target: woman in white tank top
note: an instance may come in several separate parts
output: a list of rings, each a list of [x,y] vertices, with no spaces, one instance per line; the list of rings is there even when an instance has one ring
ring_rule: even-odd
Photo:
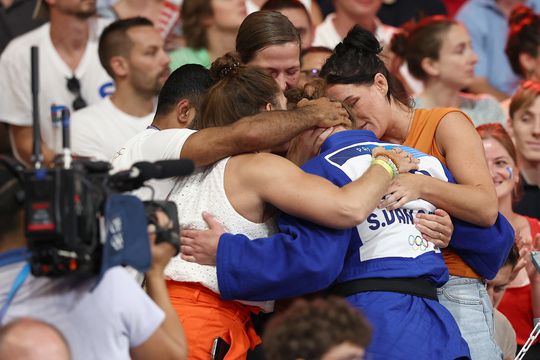
[[[250,238],[266,237],[277,230],[272,219],[275,207],[285,212],[317,223],[336,228],[348,228],[361,223],[377,205],[397,172],[406,172],[416,167],[416,162],[409,154],[390,151],[379,148],[381,154],[363,177],[341,188],[320,177],[305,173],[294,164],[286,159],[268,152],[245,154],[224,159],[209,167],[197,170],[194,174],[178,181],[169,198],[178,205],[180,223],[183,228],[203,229],[207,227],[201,215],[203,211],[209,211],[233,233],[241,233]],[[208,359],[215,339],[221,337],[230,347],[226,359],[246,358],[247,350],[261,343],[250,322],[249,312],[272,311],[273,301],[249,302],[220,300],[216,267],[187,262],[177,256],[171,260],[165,272],[172,304],[183,324],[188,341],[190,359]],[[262,110],[286,110],[286,99],[273,78],[257,69],[241,66],[236,56],[228,54],[214,62],[211,71],[220,81],[210,89],[202,105],[202,115],[194,120],[192,127],[196,129],[226,125],[246,116],[254,115]]]

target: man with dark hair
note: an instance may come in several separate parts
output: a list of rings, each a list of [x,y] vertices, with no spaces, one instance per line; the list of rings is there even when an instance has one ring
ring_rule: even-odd
[[[206,92],[214,83],[210,76],[209,70],[198,64],[188,64],[180,67],[171,74],[163,86],[158,98],[157,110],[152,123],[148,128],[129,139],[113,157],[113,165],[116,170],[125,170],[138,161],[153,161],[178,158],[185,140],[195,131],[186,129],[196,116],[200,116],[200,106],[202,98]],[[164,179],[162,180],[151,180],[147,183],[153,188],[153,196],[158,199],[162,199],[167,196],[176,179]],[[147,188],[143,188],[135,192],[138,196],[145,199],[150,195]]]
[[[0,326],[22,317],[31,317],[45,321],[55,326],[67,340],[74,359],[187,359],[187,348],[182,328],[168,298],[163,271],[174,251],[173,247],[166,243],[157,244],[151,242],[152,266],[146,274],[148,297],[123,268],[115,266],[106,271],[100,280],[97,275],[68,275],[58,278],[34,277],[28,273],[26,242],[22,219],[23,213],[22,188],[18,180],[2,161],[0,165],[0,219],[14,215],[16,220],[0,233],[0,304],[4,304],[0,313]],[[19,287],[12,287],[22,279]]]
[[[9,124],[11,135],[13,151],[22,160],[29,163],[32,150],[32,108],[30,46],[39,46],[39,88],[38,111],[42,119],[40,127],[43,154],[46,163],[52,161],[54,154],[60,150],[61,126],[59,122],[52,123],[51,109],[53,105],[74,110],[96,103],[104,97],[109,95],[113,85],[109,76],[98,62],[97,45],[98,37],[108,20],[94,18],[96,2],[73,0],[40,0],[35,3],[38,16],[48,16],[50,21],[38,28],[12,40],[0,56],[0,79],[3,90],[0,99],[0,121]]]
[[[164,49],[164,42],[159,33],[147,18],[136,17],[116,21],[110,24],[102,33],[99,44],[99,57],[103,67],[115,81],[116,88],[111,97],[74,113],[72,120],[72,149],[75,154],[109,161],[125,142],[147,127],[151,123],[155,107],[155,99],[169,74],[169,58]]]
[[[301,102],[300,107],[293,111],[268,111],[244,118],[228,126],[209,128],[197,131],[186,128],[200,112],[200,103],[205,93],[213,83],[209,71],[200,65],[186,64],[175,70],[167,80],[160,93],[155,117],[151,126],[128,141],[113,158],[114,170],[125,170],[138,161],[153,161],[169,159],[186,158],[192,159],[196,166],[205,166],[231,155],[265,149],[274,148],[287,142],[303,131],[315,127],[333,126],[349,122],[346,110],[338,103],[323,99]],[[148,181],[154,188],[153,196],[157,199],[164,199],[171,191],[174,179]],[[136,194],[143,198],[148,197],[147,189],[140,189]]]
[[[265,354],[268,359],[293,360],[305,360],[312,359],[331,360],[362,359],[366,348],[371,340],[371,327],[368,322],[360,312],[349,304],[344,299],[336,297],[330,297],[326,299],[319,298],[309,302],[303,299],[298,299],[284,312],[273,317],[266,328],[264,336]]]
[[[43,321],[29,318],[21,318],[13,321],[0,329],[0,359],[13,359],[36,360],[45,359],[70,360],[71,358],[69,347],[64,336],[53,326]]]

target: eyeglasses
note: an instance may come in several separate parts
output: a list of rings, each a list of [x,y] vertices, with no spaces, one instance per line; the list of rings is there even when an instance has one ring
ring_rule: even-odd
[[[319,77],[320,75],[320,69],[313,68],[311,69],[301,70],[301,74],[302,73],[308,77]]]
[[[73,102],[72,103],[72,107],[74,110],[78,110],[83,108],[87,106],[87,102],[83,99],[80,92],[81,88],[80,82],[74,75],[70,78],[67,78],[67,82],[66,84],[67,88],[70,92],[76,96]]]

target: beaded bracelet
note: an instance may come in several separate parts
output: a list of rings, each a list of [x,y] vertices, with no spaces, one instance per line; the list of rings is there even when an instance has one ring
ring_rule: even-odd
[[[380,159],[373,159],[372,162],[372,164],[374,164],[382,166],[390,175],[393,180],[398,174],[397,169],[395,169],[395,165],[393,166],[389,164],[392,164],[388,161],[387,161]]]

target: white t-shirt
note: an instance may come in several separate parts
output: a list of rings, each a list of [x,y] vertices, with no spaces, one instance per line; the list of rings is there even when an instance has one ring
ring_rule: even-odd
[[[186,129],[168,129],[160,131],[152,128],[149,128],[132,137],[114,156],[112,160],[113,170],[115,172],[129,169],[135,163],[141,161],[148,161],[152,162],[162,160],[175,159],[179,159],[183,145],[189,136],[197,131]],[[159,180],[151,180],[146,183],[154,189],[154,199],[159,200],[163,200],[168,196],[177,179],[174,178]],[[151,191],[146,188],[142,188],[134,193],[143,200],[147,200],[151,198]]]
[[[30,51],[31,46],[39,46],[39,106],[41,138],[49,148],[54,148],[53,129],[51,118],[51,105],[64,105],[72,111],[72,103],[76,96],[67,89],[67,80],[74,75],[80,82],[82,98],[90,105],[96,103],[113,92],[114,88],[112,81],[101,65],[98,56],[98,43],[99,35],[110,20],[90,20],[91,27],[90,35],[85,51],[77,68],[74,73],[62,59],[53,46],[50,36],[50,24],[48,23],[11,41],[0,57],[0,83],[3,90],[0,99],[0,121],[19,126],[32,126],[32,118],[31,70]]]
[[[7,311],[3,323],[7,323],[19,317],[32,317],[54,325],[66,338],[74,358],[91,360],[100,359],[130,359],[129,349],[143,344],[155,332],[164,320],[164,313],[121,267],[115,267],[107,271],[100,283],[95,287],[95,277],[85,279],[71,276],[55,279],[29,276],[18,291]],[[0,288],[0,303],[4,303],[12,284],[23,264],[19,262],[1,267]]]
[[[343,39],[341,37],[338,33],[334,25],[335,13],[332,13],[327,16],[323,22],[316,27],[314,39],[312,46],[319,46],[326,47],[333,50]],[[374,34],[375,36],[382,46],[389,46],[392,37],[397,30],[397,28],[383,24],[380,20],[376,18],[376,28]],[[419,94],[423,89],[423,84],[412,76],[408,70],[406,63],[404,63],[399,70],[414,94]]]
[[[87,156],[106,161],[111,161],[113,157],[127,141],[145,129],[152,121],[155,112],[153,112],[143,117],[136,117],[123,112],[117,108],[109,98],[107,98],[95,104],[75,112],[72,117],[71,128],[71,141],[73,153],[78,155]]]

